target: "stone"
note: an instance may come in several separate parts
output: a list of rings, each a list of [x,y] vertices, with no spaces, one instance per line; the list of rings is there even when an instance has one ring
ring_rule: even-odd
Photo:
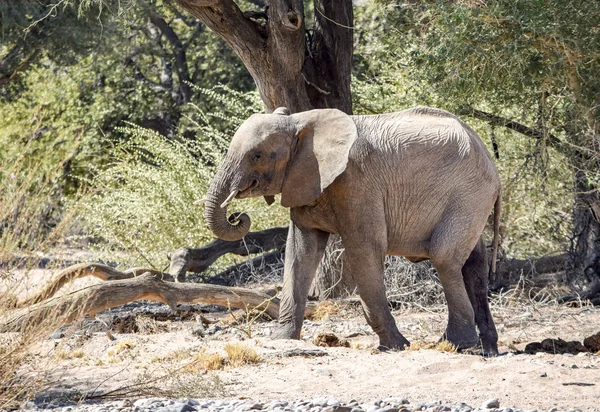
[[[484,402],[481,407],[485,409],[496,409],[500,407],[500,404],[498,399],[497,398],[493,398]]]
[[[545,372],[543,372],[538,376],[543,377],[547,377],[547,373]]]
[[[63,331],[59,330],[57,330],[50,335],[50,339],[60,339],[64,337],[65,335]]]
[[[173,402],[173,403],[163,407],[155,409],[156,412],[186,412],[197,411],[197,409],[190,405],[186,403],[177,402]]]
[[[329,399],[327,402],[327,406],[334,407],[340,406],[340,402],[338,400],[334,399]]]
[[[328,399],[326,398],[316,398],[312,400],[312,404],[315,406],[319,406],[322,407],[327,405]],[[318,371],[317,369],[315,372]]]
[[[21,406],[21,409],[26,410],[30,410],[37,409],[37,405],[32,401],[26,401],[28,402],[24,402]]]

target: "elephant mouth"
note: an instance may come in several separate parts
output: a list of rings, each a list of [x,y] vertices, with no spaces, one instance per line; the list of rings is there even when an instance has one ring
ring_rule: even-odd
[[[259,195],[257,195],[252,193],[254,189],[258,188],[259,182],[257,179],[252,179],[252,180],[249,186],[243,190],[239,191],[239,192],[236,197],[240,199],[251,197],[255,197]]]

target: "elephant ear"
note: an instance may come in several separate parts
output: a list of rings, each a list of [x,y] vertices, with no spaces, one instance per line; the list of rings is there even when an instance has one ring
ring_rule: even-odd
[[[306,205],[312,202],[346,169],[350,149],[357,137],[357,131],[356,126],[351,117],[336,109],[318,109],[291,115],[293,122],[297,126],[296,139],[292,144],[293,152],[286,171],[286,175],[283,181],[281,203],[284,207],[296,207]]]

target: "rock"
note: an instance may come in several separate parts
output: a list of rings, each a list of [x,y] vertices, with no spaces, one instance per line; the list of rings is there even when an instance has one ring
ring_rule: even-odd
[[[26,410],[32,410],[37,409],[37,405],[32,401],[26,401],[28,402],[24,402],[21,406],[21,409]]]
[[[600,351],[600,332],[585,338],[583,342],[584,347],[589,351],[594,353]]]
[[[288,402],[280,401],[275,400],[275,401],[270,402],[267,406],[267,410],[275,410],[276,408],[280,408],[283,410],[288,404]]]
[[[239,407],[243,409],[241,410],[260,410],[263,408],[263,404],[259,402],[248,402],[244,404]]]
[[[327,405],[328,399],[326,398],[316,398],[312,400],[313,407],[314,406],[319,406],[323,407]]]
[[[186,403],[177,402],[173,402],[173,403],[163,407],[155,409],[156,412],[184,412],[197,411],[197,409],[190,405]]]
[[[353,408],[351,407],[336,405],[338,406],[330,406],[326,407],[321,411],[324,412],[351,412]]]
[[[580,341],[565,341],[559,338],[555,339],[548,338],[543,340],[540,342],[532,342],[526,345],[524,352],[530,354],[535,354],[539,352],[542,352],[554,354],[569,354],[573,355],[582,352],[587,352],[588,350]]]
[[[500,404],[498,399],[496,398],[492,398],[494,399],[490,399],[484,402],[481,407],[485,409],[496,409],[500,407]]]
[[[332,333],[320,333],[314,338],[313,342],[316,346],[327,347],[350,347],[350,343],[347,341],[338,337]]]
[[[138,407],[145,408],[151,407],[156,408],[165,406],[164,405],[163,401],[165,400],[161,398],[148,398],[146,399],[142,399],[136,400],[133,404],[134,407]]]
[[[543,372],[538,376],[543,377],[547,377],[547,373],[545,372]]]
[[[49,338],[52,339],[60,339],[64,337],[65,335],[63,331],[59,330],[57,330],[51,334]]]

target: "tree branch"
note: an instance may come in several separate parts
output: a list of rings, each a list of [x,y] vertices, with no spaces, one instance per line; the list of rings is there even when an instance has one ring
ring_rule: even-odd
[[[265,39],[261,33],[259,25],[252,21],[244,17],[242,12],[238,7],[233,0],[175,0],[178,4],[198,19],[223,38],[228,45],[233,48],[244,62],[244,63],[251,62],[255,59],[261,59],[265,44]]]
[[[465,107],[457,111],[457,115],[467,115],[486,122],[490,125],[495,126],[502,126],[534,139],[539,140],[547,139],[552,146],[561,151],[566,150],[565,143],[563,142],[556,136],[543,130],[532,128],[512,120],[496,115],[469,107]]]
[[[228,253],[244,256],[251,254],[265,252],[272,249],[277,249],[281,250],[285,245],[288,231],[288,227],[279,227],[256,232],[250,232],[241,241],[225,241],[217,239],[201,248],[194,249],[188,248],[183,248],[171,253],[170,258],[171,262],[169,271],[177,280],[181,282],[185,280],[186,271],[190,271],[200,273],[205,270],[221,256]]]
[[[189,85],[186,83],[191,81],[189,74],[185,47],[171,26],[160,16],[153,11],[150,12],[150,22],[155,25],[170,43],[174,50],[175,64],[178,76],[179,83],[178,87],[181,92],[182,102],[180,103],[186,103],[190,101],[192,95],[192,91]]]

